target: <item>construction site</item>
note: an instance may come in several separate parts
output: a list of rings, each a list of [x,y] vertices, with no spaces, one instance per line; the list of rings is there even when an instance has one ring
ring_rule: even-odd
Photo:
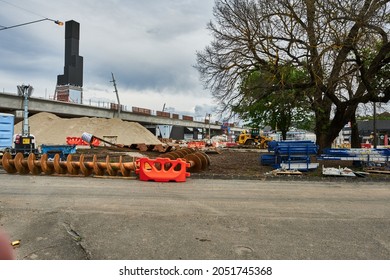
[[[374,122],[373,138],[369,123],[364,125],[359,142],[349,141],[353,135],[351,129],[343,128],[333,143],[321,141],[321,134],[289,126],[290,139],[278,121],[275,125],[264,119],[259,125],[242,125],[244,120],[228,118],[225,111],[217,117],[211,101],[204,99],[187,71],[173,71],[176,66],[188,65],[178,51],[185,53],[191,44],[187,36],[203,37],[194,28],[184,31],[205,10],[179,3],[145,6],[148,11],[160,10],[169,20],[165,26],[162,15],[153,14],[153,24],[143,25],[151,20],[133,3],[107,3],[99,6],[109,18],[102,16],[92,5],[69,5],[70,11],[58,5],[57,13],[70,16],[82,15],[86,33],[86,43],[82,48],[88,60],[84,84],[84,57],[79,54],[80,24],[74,20],[63,22],[45,17],[40,20],[0,27],[4,30],[42,21],[51,21],[60,26],[65,25],[64,71],[58,74],[54,94],[40,88],[39,97],[32,97],[33,86],[17,85],[17,93],[2,91],[0,99],[0,260],[40,260],[39,262],[3,262],[0,271],[14,278],[29,278],[36,273],[42,279],[50,279],[58,275],[75,278],[113,279],[119,276],[135,276],[130,270],[147,271],[142,277],[168,275],[209,279],[211,275],[242,277],[258,275],[291,278],[295,274],[302,279],[313,269],[311,280],[321,272],[323,276],[348,275],[338,271],[341,267],[352,276],[386,275],[388,263],[362,265],[361,260],[390,260],[390,165],[389,126]],[[33,83],[55,85],[50,77],[55,69],[50,62],[55,55],[54,37],[42,29],[26,32],[27,36],[6,37],[5,84],[14,84],[24,77]],[[283,70],[283,89],[276,92],[296,94],[289,87],[290,81],[307,80],[300,66],[297,71],[274,55],[278,45],[276,40],[270,45],[272,63],[251,63],[249,75],[236,74],[244,83],[230,83],[246,94],[247,89],[258,83],[277,88],[274,78],[271,84],[261,67]],[[252,17],[250,11],[258,11],[256,3],[241,1],[216,1],[213,15],[233,12],[243,19]],[[124,90],[123,98],[119,94],[113,72],[110,73],[117,101],[112,100],[102,81],[108,69],[120,72]],[[285,260],[360,260],[350,263],[286,263]],[[90,260],[80,263],[72,262],[45,263],[41,260]],[[266,105],[267,109],[278,108],[279,97]],[[179,14],[177,8],[184,11],[183,22],[171,20]],[[124,260],[111,263],[112,267],[91,260]],[[165,34],[176,39],[174,47],[170,46]],[[256,24],[244,32],[250,35],[252,27],[268,33]],[[235,13],[241,4],[249,5],[243,12]],[[147,53],[138,52],[136,46],[139,41]],[[217,59],[222,68],[230,68],[222,59]],[[11,51],[13,41],[18,44],[14,56]],[[325,109],[314,102],[310,108]],[[26,38],[23,45],[26,49],[20,48],[20,38]],[[346,49],[342,47],[328,49],[333,52]],[[245,48],[238,47],[239,54],[245,54]],[[168,59],[170,64],[155,64]],[[295,104],[297,111],[307,109]],[[107,36],[107,30],[119,37]],[[216,83],[222,90],[225,82]],[[333,146],[324,149],[317,144]],[[117,64],[113,56],[121,58]],[[232,5],[219,11],[225,4]],[[315,83],[306,85],[311,90]],[[110,25],[118,20],[120,25]],[[158,270],[160,274],[148,274]],[[236,43],[227,46],[236,48]]]
[[[216,135],[202,139],[179,139],[161,138],[141,124],[116,118],[80,117],[66,118],[47,112],[28,114],[29,87],[23,87],[20,93],[24,98],[23,117],[16,118],[14,114],[0,113],[0,198],[0,226],[5,228],[10,236],[10,258],[27,260],[156,259],[334,259],[352,259],[389,258],[388,241],[388,191],[390,149],[386,147],[377,149],[370,148],[354,149],[332,148],[321,151],[313,140],[277,141],[255,129],[244,130],[236,137]]]
[[[300,178],[311,177],[382,177],[387,179],[390,172],[389,167],[390,149],[386,147],[379,149],[364,148],[360,149],[329,149],[320,151],[314,140],[302,140],[284,141],[262,134],[258,128],[242,131],[240,135],[229,134],[228,125],[224,135],[211,135],[209,114],[208,127],[208,136],[198,137],[199,128],[192,128],[194,141],[182,133],[183,139],[176,140],[170,139],[172,133],[153,133],[139,122],[125,121],[120,118],[122,108],[113,72],[111,73],[118,103],[112,105],[106,113],[117,113],[106,117],[80,117],[62,118],[54,114],[46,107],[50,103],[42,103],[44,110],[36,110],[34,115],[29,115],[29,101],[34,87],[25,85],[17,86],[19,100],[9,100],[9,113],[0,113],[0,147],[2,168],[8,173],[13,174],[93,176],[132,177],[147,181],[170,182],[168,181],[185,182],[188,177],[196,178],[235,178],[256,179],[272,177],[291,176]],[[75,103],[79,105],[68,110],[82,110],[81,116],[85,116],[85,111],[93,112],[92,116],[96,116],[97,110],[90,106],[83,106],[83,57],[79,55],[80,24],[73,20],[65,22],[65,56],[64,73],[57,76],[56,95],[56,108]],[[141,116],[140,120],[150,118],[150,110],[134,107],[130,116]],[[186,121],[193,121],[193,116],[182,116],[181,130],[188,129]],[[162,124],[168,124],[168,119],[160,119],[161,123],[154,123],[155,131]],[[163,118],[171,117],[164,109],[157,116]],[[10,108],[16,108],[24,117],[15,119],[16,111]],[[171,123],[180,117],[173,113]],[[202,134],[206,134],[205,129],[206,118],[202,128]]]
[[[65,119],[49,113],[39,113],[28,118],[29,133],[24,130],[25,120],[12,125],[15,135],[12,147],[3,149],[0,172],[1,182],[0,195],[0,224],[9,234],[14,258],[22,260],[125,260],[129,259],[150,260],[160,259],[173,260],[217,259],[236,260],[265,259],[388,259],[388,206],[389,156],[381,153],[389,150],[369,150],[364,154],[338,149],[329,150],[326,154],[318,154],[318,148],[313,141],[269,141],[266,148],[256,144],[242,145],[237,142],[228,142],[221,136],[203,140],[181,140],[161,139],[139,124],[116,119],[80,118]]]
[[[11,144],[4,144],[2,148],[2,167],[7,173],[18,174],[86,176],[108,177],[113,176],[139,178],[148,181],[173,181],[184,182],[188,177],[197,178],[219,178],[258,179],[292,177],[297,179],[331,177],[360,177],[387,180],[389,175],[389,149],[382,149],[376,158],[374,150],[366,149],[352,155],[346,149],[332,149],[325,154],[319,155],[318,147],[312,141],[286,141],[277,142],[271,140],[240,144],[240,140],[227,142],[225,137],[217,137],[201,140],[185,140],[160,139],[147,129],[138,123],[125,121],[118,119],[84,118],[62,118],[50,113],[42,112],[28,118],[28,131],[23,132],[29,137],[21,141],[31,142],[20,151],[5,148]],[[14,125],[13,130],[16,135],[24,129],[25,121],[20,121]],[[13,141],[18,138],[13,135]]]
[[[202,139],[173,139],[160,137],[139,123],[115,118],[81,117],[64,118],[48,112],[28,114],[29,87],[23,87],[20,93],[24,98],[23,117],[16,118],[14,114],[0,113],[0,175],[1,179],[0,224],[10,235],[11,258],[27,260],[156,259],[335,259],[388,258],[388,192],[390,148],[342,149],[338,148],[321,151],[313,140],[277,141],[255,129],[245,130],[235,137],[216,135]]]

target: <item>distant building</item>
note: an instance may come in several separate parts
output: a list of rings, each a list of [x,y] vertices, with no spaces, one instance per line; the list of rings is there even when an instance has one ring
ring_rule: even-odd
[[[380,146],[388,146],[389,144],[390,128],[390,120],[376,120],[377,141],[377,145]],[[372,120],[367,120],[363,121],[359,121],[357,122],[361,143],[365,143],[368,142],[372,144],[373,143],[374,121]]]
[[[364,147],[371,147],[374,143],[374,120],[363,120],[361,121],[357,121],[358,128],[361,146]],[[389,146],[390,126],[390,120],[376,120],[377,145],[382,147],[385,146]],[[333,146],[337,148],[350,148],[351,138],[352,134],[352,130],[349,122],[340,132],[338,137],[334,140]]]
[[[64,75],[57,75],[57,83],[55,99],[61,101],[76,103],[82,104],[83,70],[83,57],[79,55],[80,24],[77,22],[72,20],[65,23],[65,54]]]

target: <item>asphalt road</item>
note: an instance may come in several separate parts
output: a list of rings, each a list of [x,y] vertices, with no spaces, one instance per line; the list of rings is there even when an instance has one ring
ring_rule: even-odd
[[[121,260],[130,259],[165,259],[169,260],[184,259],[275,259],[301,260],[308,259],[386,259],[390,259],[390,184],[385,182],[380,183],[358,182],[322,182],[188,179],[186,183],[159,183],[120,179],[108,179],[50,176],[28,176],[0,174],[0,226],[8,232],[12,240],[20,240],[20,246],[15,249],[18,259],[62,260],[73,259]]]

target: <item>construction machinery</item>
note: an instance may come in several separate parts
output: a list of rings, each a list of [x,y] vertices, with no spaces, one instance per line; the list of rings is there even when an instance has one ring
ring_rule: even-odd
[[[16,134],[14,138],[14,145],[13,154],[22,153],[26,156],[32,153],[37,154],[39,153],[35,145],[35,138],[30,132],[29,122],[28,117],[28,99],[31,95],[33,91],[33,87],[29,85],[24,85],[20,86],[17,86],[18,91],[18,95],[23,97],[23,104],[24,110],[23,115],[23,119],[22,134]]]
[[[31,86],[21,85],[23,86],[17,86],[19,96],[23,97],[23,105],[24,109],[23,114],[23,122],[22,129],[21,133],[13,135],[14,131],[14,116],[9,114],[1,114],[0,119],[0,146],[1,154],[4,152],[8,152],[14,157],[18,153],[20,153],[27,157],[27,156],[32,153],[38,156],[39,152],[35,143],[35,136],[30,133],[29,123],[28,116],[28,99],[31,95],[33,91],[33,87]]]
[[[268,142],[273,141],[272,137],[268,137],[264,135],[261,135],[260,130],[258,129],[252,129],[248,130],[243,130],[240,135],[237,136],[236,143],[240,145],[244,145],[249,147],[253,147],[253,146],[257,147],[261,149],[267,149],[268,145]]]

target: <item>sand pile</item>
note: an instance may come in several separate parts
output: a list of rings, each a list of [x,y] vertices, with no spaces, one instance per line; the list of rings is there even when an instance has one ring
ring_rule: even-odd
[[[119,119],[114,119],[92,118],[87,117],[66,119],[62,118],[50,113],[46,113],[39,113],[29,118],[30,132],[35,136],[37,145],[43,144],[52,145],[62,145],[66,144],[66,137],[81,137],[83,132],[87,132],[101,138],[105,136],[117,136],[116,143],[128,145],[132,144],[143,143],[148,145],[162,143],[151,132],[138,123],[134,122],[123,121]],[[20,122],[14,126],[15,133],[21,133],[23,122]]]

